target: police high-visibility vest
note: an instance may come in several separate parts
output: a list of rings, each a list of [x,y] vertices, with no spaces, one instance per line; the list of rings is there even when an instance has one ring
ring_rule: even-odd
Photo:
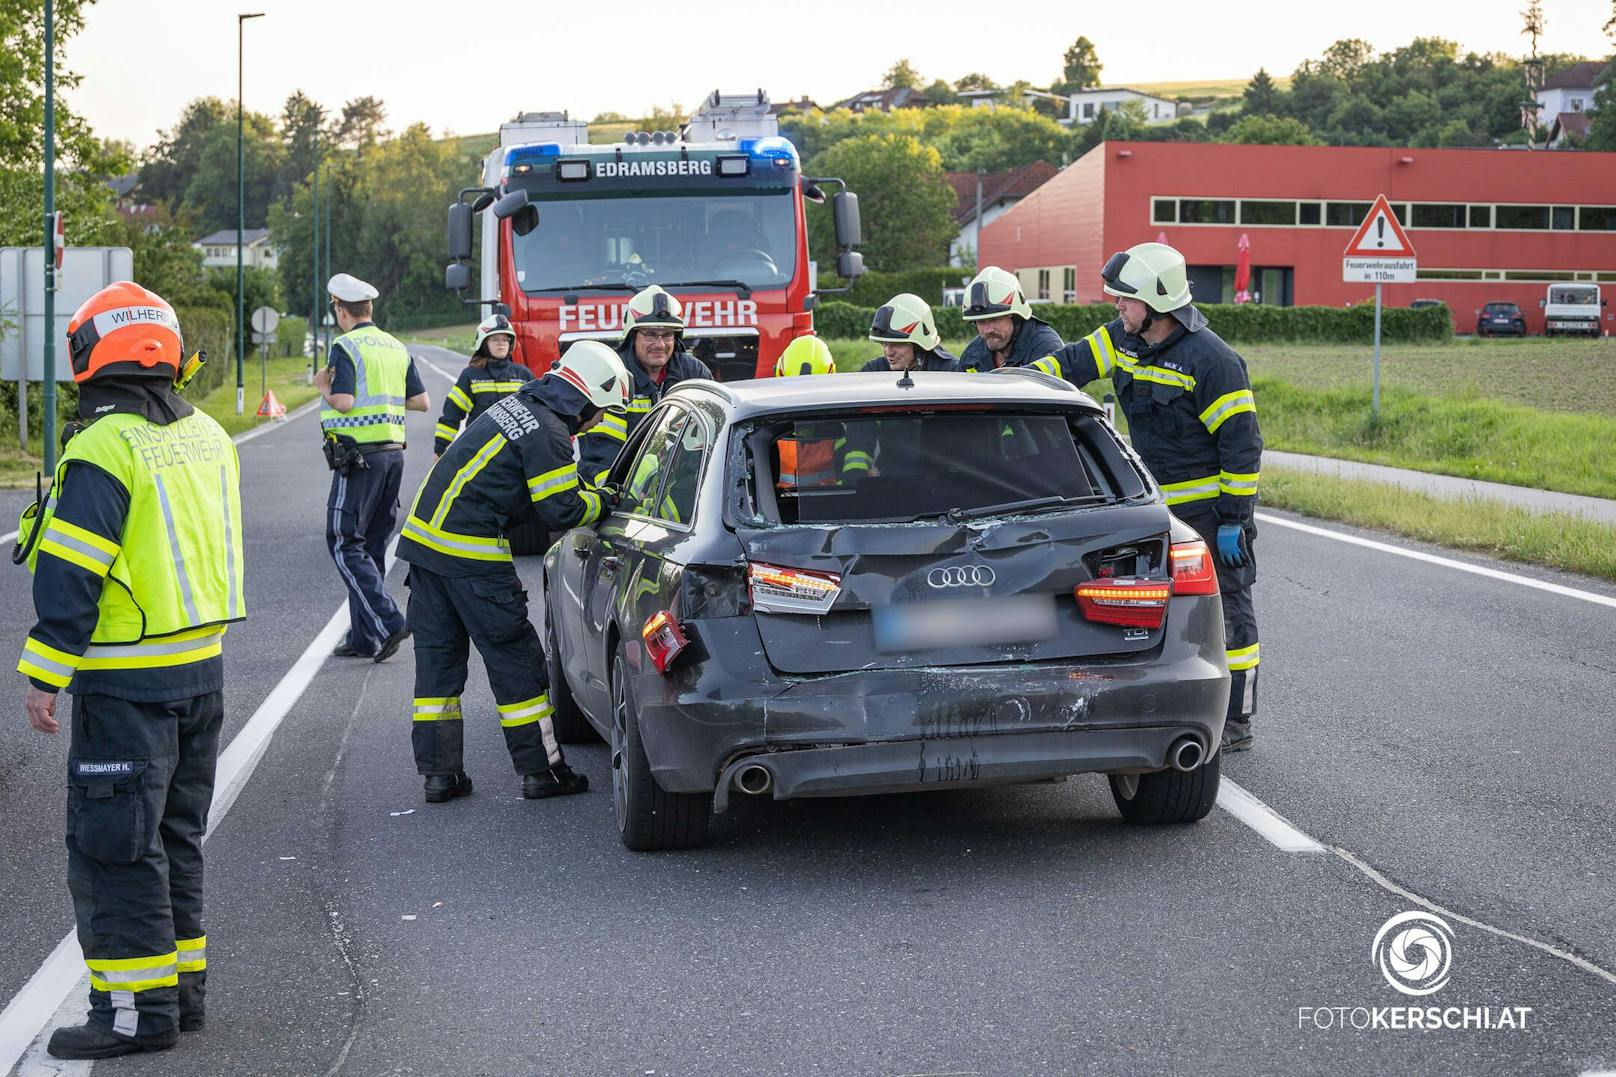
[[[347,437],[360,444],[402,443],[405,439],[406,381],[410,358],[405,346],[389,334],[372,325],[365,325],[341,336],[335,342],[343,346],[354,361],[356,381],[353,406],[346,414],[327,407],[321,411],[321,426],[327,433]]]
[[[170,667],[219,655],[224,625],[245,617],[244,569],[238,460],[234,444],[214,419],[199,411],[165,426],[126,413],[100,417],[66,445],[56,476],[58,486],[74,462],[92,464],[116,480],[129,494],[128,512],[119,542],[54,519],[48,508],[36,554],[48,552],[105,577],[90,647],[82,657],[55,652],[29,637],[24,656],[25,672],[64,687],[75,669]]]

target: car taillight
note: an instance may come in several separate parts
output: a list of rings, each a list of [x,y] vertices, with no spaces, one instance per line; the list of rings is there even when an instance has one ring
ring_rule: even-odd
[[[1126,578],[1122,579],[1097,579],[1080,584],[1073,589],[1082,614],[1089,621],[1123,626],[1156,629],[1162,626],[1169,601],[1175,591],[1172,580]]]
[[[829,611],[840,591],[840,575],[781,567],[750,561],[748,573],[753,608],[761,612],[824,614]]]
[[[642,638],[648,654],[659,673],[666,673],[689,642],[679,622],[667,610],[655,614],[647,620],[642,628]]]
[[[1216,573],[1209,549],[1202,539],[1187,541],[1171,545],[1170,556],[1175,593],[1182,595],[1210,595],[1219,593]]]

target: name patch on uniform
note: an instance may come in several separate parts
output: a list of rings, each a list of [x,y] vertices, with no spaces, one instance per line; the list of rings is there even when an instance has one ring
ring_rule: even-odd
[[[131,761],[87,761],[81,760],[74,763],[74,775],[81,778],[104,777],[129,777],[134,773],[136,764]]]

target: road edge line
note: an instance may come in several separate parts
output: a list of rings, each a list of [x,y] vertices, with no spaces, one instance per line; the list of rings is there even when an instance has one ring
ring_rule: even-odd
[[[1216,804],[1282,851],[1305,853],[1321,853],[1327,851],[1327,847],[1301,830],[1243,787],[1227,778],[1222,778]]]

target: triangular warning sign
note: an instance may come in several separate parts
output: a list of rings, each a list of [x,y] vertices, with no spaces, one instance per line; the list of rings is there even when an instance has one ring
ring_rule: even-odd
[[[256,414],[260,418],[286,419],[286,409],[271,390],[264,397]]]
[[[1415,253],[1411,242],[1396,218],[1385,195],[1381,194],[1377,198],[1369,212],[1343,252],[1345,257],[1414,257]]]

